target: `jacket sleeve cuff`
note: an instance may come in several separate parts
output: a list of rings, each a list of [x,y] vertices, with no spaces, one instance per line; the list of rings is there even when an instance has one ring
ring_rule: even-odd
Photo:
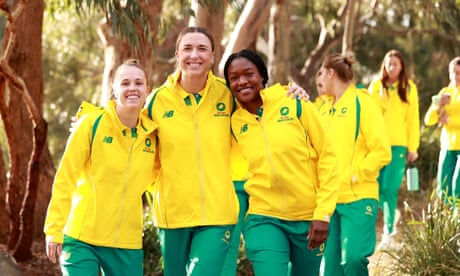
[[[56,236],[46,235],[46,241],[49,242],[57,243],[62,244],[63,242],[63,235],[59,236]]]
[[[328,214],[319,214],[315,213],[312,220],[328,222],[329,224],[331,216]]]

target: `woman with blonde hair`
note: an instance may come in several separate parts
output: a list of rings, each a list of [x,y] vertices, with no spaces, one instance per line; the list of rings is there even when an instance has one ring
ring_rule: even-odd
[[[159,147],[158,153],[159,175],[154,186],[154,214],[155,224],[159,229],[160,244],[163,257],[165,275],[206,275],[213,276],[222,274],[229,247],[232,241],[233,231],[238,220],[239,206],[232,179],[230,118],[234,108],[234,99],[224,80],[214,75],[210,68],[214,62],[215,44],[212,33],[204,27],[194,26],[184,28],[179,34],[176,43],[176,52],[177,68],[160,87],[156,88],[148,101],[147,108],[150,118],[159,125],[158,135]],[[244,167],[240,180],[244,181]]]
[[[383,118],[371,97],[355,85],[352,67],[355,58],[351,55],[331,54],[325,58],[316,78],[318,88],[333,99],[320,107],[320,113],[324,116],[332,137],[341,137],[335,141],[340,179],[339,191],[336,208],[330,223],[328,237],[323,258],[322,275],[368,275],[368,257],[373,254],[376,241],[376,224],[378,213],[378,188],[377,177],[380,169],[390,161],[391,157],[390,145]]]
[[[154,176],[154,164],[156,149],[156,134],[157,126],[141,111],[149,93],[149,87],[145,71],[138,61],[130,59],[119,66],[115,73],[113,87],[116,100],[111,100],[106,107],[85,113],[77,122],[70,136],[55,176],[44,228],[46,236],[46,254],[53,263],[59,260],[63,275],[97,275],[101,272],[105,275],[143,275],[142,224],[143,213],[142,196],[152,183]]]
[[[450,82],[448,86],[441,89],[439,93],[433,97],[432,103],[425,116],[424,121],[427,126],[437,124],[442,127],[440,140],[441,148],[439,155],[438,173],[437,180],[437,191],[440,197],[447,201],[454,203],[460,199],[460,57],[454,57],[449,64],[449,74]]]

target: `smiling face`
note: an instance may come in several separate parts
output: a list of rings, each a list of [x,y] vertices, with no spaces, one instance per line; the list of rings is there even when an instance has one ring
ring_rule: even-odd
[[[136,66],[124,64],[120,66],[116,73],[114,80],[113,87],[115,95],[117,98],[117,106],[124,107],[134,108],[138,109],[142,108],[148,95],[147,86],[146,75],[144,71]]]
[[[390,56],[386,58],[384,66],[387,73],[388,73],[389,81],[392,83],[398,80],[402,69],[402,65],[400,60],[398,57],[394,56]]]
[[[455,86],[459,86],[460,84],[460,58],[456,58],[450,62],[449,69],[449,76],[451,83],[455,85]]]
[[[251,111],[258,108],[262,105],[262,101],[259,93],[264,87],[263,82],[264,80],[262,76],[254,63],[247,59],[243,57],[238,57],[232,61],[228,68],[228,84],[233,94],[241,104],[247,108]]]
[[[211,67],[214,60],[214,54],[211,42],[209,38],[205,34],[198,32],[190,32],[183,35],[178,42],[176,50],[176,56],[179,67],[184,75],[194,76],[199,75],[206,75]]]

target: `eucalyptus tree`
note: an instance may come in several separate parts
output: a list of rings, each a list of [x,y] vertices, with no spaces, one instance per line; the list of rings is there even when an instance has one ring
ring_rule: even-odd
[[[43,84],[41,60],[41,33],[44,4],[42,0],[29,1],[23,0],[15,1],[0,1],[0,7],[6,20],[3,42],[0,59],[0,112],[8,144],[8,162],[9,166],[6,181],[6,208],[8,215],[9,223],[2,222],[2,225],[9,225],[8,249],[18,262],[31,258],[30,248],[33,240],[35,213],[35,202],[39,191],[46,191],[52,177],[52,166],[46,144],[47,124],[42,115],[43,91]]]
[[[340,52],[344,49],[355,51],[358,58],[358,78],[364,81],[375,72],[385,51],[392,47],[401,48],[408,57],[414,75],[418,77],[422,97],[434,92],[447,78],[447,61],[454,55],[459,55],[460,0],[430,0],[410,1],[388,0],[316,0],[312,1],[238,0],[231,1],[197,0],[192,2],[184,0],[47,0],[47,8],[51,10],[62,4],[70,5],[76,9],[82,20],[88,20],[87,14],[100,15],[99,32],[100,46],[104,67],[91,72],[95,75],[103,75],[100,89],[105,91],[100,102],[107,100],[110,94],[110,84],[114,66],[128,56],[136,56],[144,61],[154,84],[159,84],[174,67],[174,42],[179,30],[189,24],[198,24],[206,26],[215,31],[217,44],[222,46],[223,61],[229,53],[245,48],[252,48],[264,53],[272,69],[287,63],[287,70],[271,71],[275,80],[285,75],[309,90],[313,90],[313,76],[324,55],[331,51]],[[43,0],[0,0],[0,6],[7,21],[0,65],[0,95],[0,108],[4,127],[8,142],[8,164],[7,188],[11,235],[9,246],[11,250],[18,248],[22,228],[29,230],[27,212],[35,210],[30,204],[38,185],[35,178],[38,166],[40,170],[40,192],[42,198],[47,199],[54,170],[47,147],[40,149],[43,145],[43,133],[46,127],[41,114],[43,98],[43,82],[41,68],[41,27],[44,5]],[[59,74],[46,72],[47,87]],[[70,88],[74,79],[75,71],[68,71]],[[51,108],[47,110],[49,117],[66,113],[55,113]],[[63,93],[73,94],[75,90],[63,88]],[[36,214],[35,221],[43,220],[43,216]],[[58,105],[61,99],[55,97],[54,105]],[[85,67],[80,59],[76,64]],[[46,209],[37,205],[37,211]],[[82,46],[82,51],[89,51]]]

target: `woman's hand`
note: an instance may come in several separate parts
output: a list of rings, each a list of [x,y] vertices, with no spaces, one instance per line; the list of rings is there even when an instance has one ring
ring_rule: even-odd
[[[53,242],[48,242],[47,240],[46,245],[46,253],[47,255],[49,260],[55,264],[62,252],[62,244]]]
[[[443,108],[446,105],[450,104],[450,94],[445,93],[443,94],[442,94],[440,99],[439,102],[439,108]]]
[[[440,112],[438,120],[438,125],[441,126],[448,123],[448,117],[445,111],[443,110],[444,111]]]
[[[408,152],[407,155],[407,160],[410,164],[411,163],[416,161],[418,157],[418,153],[416,152]]]
[[[287,95],[292,97],[293,98],[298,98],[299,100],[303,100],[302,99],[306,102],[308,102],[310,98],[309,94],[301,87],[299,85],[290,83],[292,84],[289,84],[288,89]]]
[[[324,221],[315,220],[311,222],[311,224],[310,229],[308,234],[307,237],[309,241],[308,244],[308,249],[314,249],[318,247],[325,242],[328,236],[329,223]]]

